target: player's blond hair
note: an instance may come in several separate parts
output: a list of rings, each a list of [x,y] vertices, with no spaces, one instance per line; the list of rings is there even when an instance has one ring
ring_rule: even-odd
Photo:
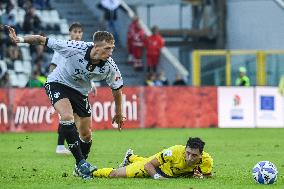
[[[93,38],[93,42],[95,43],[105,41],[108,43],[110,42],[114,42],[114,38],[112,34],[110,32],[104,31],[98,31],[94,33]]]

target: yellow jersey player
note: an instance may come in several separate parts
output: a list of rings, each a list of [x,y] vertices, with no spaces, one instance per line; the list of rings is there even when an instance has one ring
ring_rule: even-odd
[[[182,145],[176,145],[166,149],[152,156],[147,158],[143,157],[133,154],[133,150],[130,149],[126,152],[125,157],[122,163],[118,169],[109,168],[105,168],[99,169],[93,172],[93,177],[107,177],[111,178],[115,177],[136,178],[140,178],[151,177],[154,179],[160,179],[182,177],[189,177],[202,178],[206,177],[211,176],[212,172],[213,164],[213,160],[209,154],[203,151],[205,143],[199,138],[192,138],[190,137],[187,142],[186,146]]]

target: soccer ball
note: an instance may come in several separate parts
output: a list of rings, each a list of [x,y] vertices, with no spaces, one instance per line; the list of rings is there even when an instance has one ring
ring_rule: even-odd
[[[277,181],[277,176],[278,172],[276,166],[272,163],[268,161],[260,161],[253,167],[252,171],[253,177],[256,182],[260,184],[272,184]]]

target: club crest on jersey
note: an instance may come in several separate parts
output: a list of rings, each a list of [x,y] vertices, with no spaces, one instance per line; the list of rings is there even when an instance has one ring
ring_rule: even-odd
[[[60,92],[55,92],[54,94],[54,98],[57,98],[55,99],[59,98],[60,94]]]
[[[88,63],[88,66],[87,64],[86,68],[88,71],[93,71],[95,69],[95,65]]]
[[[167,150],[163,153],[165,157],[169,157],[172,156],[172,150],[169,149]]]
[[[121,79],[121,77],[120,76],[116,76],[115,79],[115,81],[117,81]]]

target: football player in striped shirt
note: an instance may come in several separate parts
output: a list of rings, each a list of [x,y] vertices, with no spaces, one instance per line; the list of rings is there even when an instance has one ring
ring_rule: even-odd
[[[68,144],[70,150],[76,161],[75,171],[84,179],[88,179],[92,177],[92,172],[97,169],[85,160],[91,148],[92,135],[90,126],[91,124],[91,110],[88,98],[88,93],[91,89],[91,80],[96,81],[105,80],[112,90],[115,104],[115,115],[112,121],[117,123],[120,130],[124,120],[122,113],[122,95],[123,79],[117,66],[111,56],[115,47],[115,43],[113,35],[106,31],[98,31],[94,33],[92,42],[60,40],[55,38],[50,38],[38,35],[27,35],[23,37],[17,36],[13,28],[9,26],[5,26],[9,31],[10,40],[15,43],[27,43],[35,45],[45,45],[61,55],[67,60],[63,63],[58,65],[48,76],[45,86],[46,92],[52,104],[57,112],[60,116],[60,125],[61,131],[64,135]],[[79,128],[79,133],[77,132],[74,115],[77,114],[81,120],[81,124]]]

